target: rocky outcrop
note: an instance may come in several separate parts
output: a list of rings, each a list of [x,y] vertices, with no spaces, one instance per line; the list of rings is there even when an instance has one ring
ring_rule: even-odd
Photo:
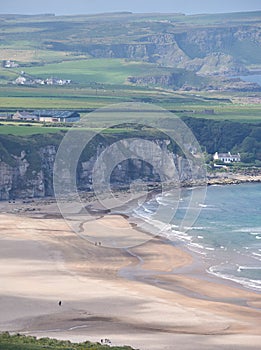
[[[177,90],[187,91],[194,90],[207,90],[238,91],[242,92],[246,91],[250,92],[257,92],[261,91],[260,85],[256,83],[243,81],[239,78],[212,77],[210,82],[206,77],[200,77],[194,74],[193,73],[189,74],[185,71],[181,70],[179,73],[177,72],[169,74],[146,76],[134,76],[128,78],[128,82],[134,84],[142,86],[154,86],[172,88],[170,89]],[[222,74],[220,75],[224,75],[230,70],[226,69],[222,69]],[[205,76],[210,71],[204,68]]]
[[[208,54],[205,58],[196,58],[185,62],[181,62],[177,67],[197,72],[200,75],[238,75],[247,74],[248,70],[243,65],[238,62],[230,55],[218,52]]]
[[[224,27],[221,26],[205,28],[193,28],[192,30],[188,30],[175,34],[175,39],[180,47],[189,57],[193,59],[197,57],[202,58],[214,52],[218,52],[232,54],[235,58],[242,62],[242,55],[247,54],[242,51],[242,47],[247,44],[248,44],[249,49],[251,44],[256,47],[260,46],[261,40],[261,34],[260,27],[253,25],[238,25],[230,26],[225,25]],[[239,57],[235,57],[233,54],[237,52]]]

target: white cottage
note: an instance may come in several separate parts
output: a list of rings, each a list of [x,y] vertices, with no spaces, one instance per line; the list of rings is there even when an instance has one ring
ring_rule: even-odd
[[[227,163],[240,162],[241,160],[240,154],[239,153],[235,154],[231,154],[230,152],[226,153],[220,153],[216,152],[213,157],[214,161],[222,161],[223,163]]]

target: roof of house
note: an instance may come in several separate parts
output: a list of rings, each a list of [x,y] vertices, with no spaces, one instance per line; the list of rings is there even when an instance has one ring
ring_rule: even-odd
[[[68,118],[75,114],[77,112],[73,111],[64,111],[46,110],[35,110],[34,113],[39,116],[42,117],[62,118]]]
[[[218,157],[223,157],[221,158],[225,157],[228,158],[233,157],[237,157],[241,156],[238,154],[224,153],[219,153],[217,152]]]
[[[18,111],[14,114],[17,115],[18,115],[22,117],[35,117],[36,115],[36,114],[29,112],[24,111],[20,112]]]

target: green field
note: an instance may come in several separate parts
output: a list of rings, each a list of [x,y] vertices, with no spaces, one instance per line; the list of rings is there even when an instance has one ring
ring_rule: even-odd
[[[90,59],[86,60],[82,60],[68,61],[54,64],[50,64],[40,67],[27,68],[25,72],[36,77],[47,78],[52,76],[63,79],[69,79],[78,84],[98,83],[119,84],[125,83],[128,77],[134,75],[148,75],[151,73],[155,74],[161,70],[152,65],[154,64],[133,62],[127,62],[122,59]]]
[[[181,14],[142,14],[119,13],[90,16],[85,15],[75,16],[30,16],[0,15],[1,22],[0,35],[5,39],[0,42],[1,60],[11,59],[19,63],[19,67],[10,69],[0,67],[0,113],[34,109],[65,109],[83,111],[87,109],[95,109],[117,103],[126,102],[140,102],[151,103],[175,112],[180,116],[218,120],[229,120],[255,123],[261,121],[261,110],[260,103],[253,103],[249,100],[245,101],[244,97],[255,96],[258,102],[261,98],[261,92],[238,92],[206,91],[200,87],[217,82],[215,77],[200,76],[186,69],[176,68],[176,52],[182,57],[199,59],[206,56],[210,50],[202,51],[200,41],[197,47],[195,32],[202,33],[202,40],[208,37],[207,33],[220,35],[220,39],[229,34],[230,30],[242,30],[243,26],[251,28],[250,34],[259,30],[260,12],[242,13],[186,16]],[[261,68],[261,50],[259,44],[243,37],[239,40],[222,42],[223,54],[230,54],[247,67]],[[73,81],[69,86],[17,86],[12,83],[21,73],[22,70],[27,78],[59,78]],[[150,77],[161,76],[174,74],[173,87],[154,82],[131,84],[127,81],[129,77]],[[22,127],[18,130],[18,125],[14,127],[0,126],[0,133],[13,132],[17,134],[43,133],[49,130],[37,126],[29,127]],[[195,90],[183,90],[183,85],[195,84]],[[205,113],[205,109],[214,109],[214,115]],[[216,44],[213,38],[211,45]],[[153,51],[157,45],[158,51]],[[50,128],[51,133],[55,129]],[[175,59],[173,64],[172,55]]]
[[[17,110],[44,109],[61,109],[78,110],[83,116],[84,110],[91,110],[119,103],[127,102],[150,103],[175,112],[179,116],[190,116],[196,118],[200,118],[218,120],[226,120],[256,123],[261,121],[261,108],[260,104],[241,104],[237,102],[232,103],[228,94],[220,95],[211,99],[204,94],[195,96],[184,93],[167,91],[163,89],[149,89],[139,88],[121,85],[105,85],[101,87],[78,88],[62,87],[39,87],[35,88],[25,87],[14,87],[0,88],[0,107],[2,111],[2,116],[13,113]],[[204,111],[210,109],[214,109],[214,114],[208,114]],[[0,133],[2,127],[0,125]]]
[[[9,125],[0,125],[0,134],[5,135],[9,135],[26,136],[38,134],[56,133],[60,131],[61,130],[67,130],[67,128],[63,128],[59,127],[59,128],[52,127],[32,126],[25,126],[21,125],[21,127],[17,122],[17,125],[13,124]]]

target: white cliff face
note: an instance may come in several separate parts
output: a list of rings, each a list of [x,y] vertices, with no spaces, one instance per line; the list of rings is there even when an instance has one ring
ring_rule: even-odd
[[[141,180],[145,182],[155,183],[160,182],[177,182],[175,183],[190,181],[198,173],[200,178],[202,172],[194,167],[194,173],[192,174],[191,166],[190,162],[182,157],[172,153],[167,148],[169,144],[169,140],[152,140],[154,141],[135,139],[126,139],[115,143],[108,147],[103,149],[88,161],[81,163],[80,178],[77,184],[81,190],[93,189],[93,185],[98,190],[106,189],[110,184],[114,186],[128,186],[134,181]]]
[[[77,186],[79,190],[88,191],[93,189],[94,177],[102,184],[110,183],[115,186],[131,185],[130,183],[139,179],[145,182],[180,181],[190,181],[192,177],[189,161],[178,155],[171,153],[167,148],[169,140],[156,140],[150,141],[146,140],[131,142],[125,139],[121,143],[119,147],[98,145],[96,154],[85,160],[80,161],[77,171]],[[53,181],[54,164],[57,150],[55,146],[50,145],[40,148],[37,152],[37,158],[33,161],[38,163],[38,170],[34,164],[30,164],[31,160],[24,151],[20,156],[12,157],[15,161],[15,164],[9,165],[3,161],[0,161],[0,200],[6,200],[14,198],[26,198],[54,196]],[[63,171],[54,175],[60,177],[62,185],[66,186],[70,172],[65,160]]]
[[[25,175],[27,171],[27,169],[29,166],[30,165],[26,159],[22,159],[24,160],[20,160],[19,163],[19,172],[22,177],[25,176]]]
[[[20,156],[11,155],[14,160],[14,165],[10,165],[0,160],[0,200],[5,200],[17,198],[24,198],[43,197],[45,196],[44,175],[43,171],[41,169],[40,171],[30,170],[30,164],[26,157],[26,152],[22,151]]]
[[[0,199],[5,200],[9,199],[9,193],[12,188],[13,183],[12,168],[7,164],[1,161],[0,162]]]
[[[24,151],[22,151],[20,156],[18,156],[12,155],[12,156],[16,161],[17,163],[20,176],[24,177],[30,164],[28,162],[26,158],[26,152]]]

